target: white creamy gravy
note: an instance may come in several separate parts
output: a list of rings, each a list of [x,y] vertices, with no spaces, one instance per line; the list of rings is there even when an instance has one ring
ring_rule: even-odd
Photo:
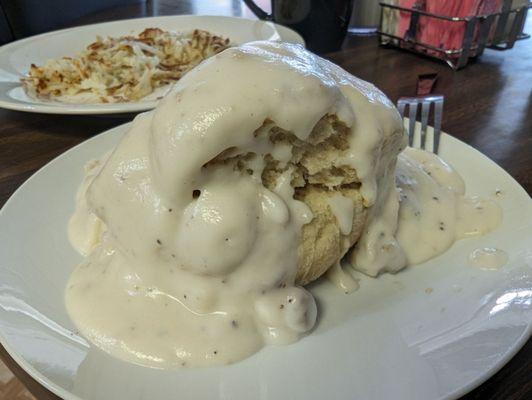
[[[400,197],[398,228],[396,234],[397,239],[405,253],[408,264],[417,264],[443,253],[458,239],[470,236],[483,235],[495,229],[501,222],[502,212],[498,204],[491,200],[465,196],[465,186],[463,180],[453,168],[435,154],[417,149],[409,148],[399,155],[396,174]]]
[[[359,288],[358,282],[349,272],[345,271],[339,260],[338,262],[329,268],[326,273],[326,278],[347,294],[351,293]]]
[[[504,251],[496,248],[481,248],[473,250],[469,257],[469,262],[471,266],[487,270],[497,270],[503,267],[508,262],[509,258],[508,254]]]
[[[242,153],[271,154],[281,161],[289,159],[290,149],[274,146],[267,140],[252,135],[268,119],[304,140],[323,115],[336,114],[351,130],[349,151],[336,163],[354,167],[360,180],[365,205],[371,206],[379,200],[379,190],[389,194],[395,190],[384,186],[393,174],[397,149],[382,150],[386,136],[402,127],[400,118],[389,100],[377,89],[295,45],[258,42],[227,50],[204,62],[180,80],[153,112],[141,114],[108,159],[90,167],[77,199],[77,209],[69,228],[71,241],[87,258],[73,273],[66,289],[66,306],[71,317],[84,335],[103,350],[128,361],[156,367],[219,365],[234,362],[256,351],[266,343],[290,343],[313,327],[317,312],[314,299],[304,288],[294,286],[301,227],[312,219],[312,213],[305,204],[294,199],[289,170],[272,191],[263,187],[260,180],[263,165],[259,161],[253,166],[251,175],[243,174],[226,167],[202,168],[205,164],[227,149]],[[335,207],[338,213],[345,212],[345,201],[340,199]],[[342,221],[344,232],[349,227]]]
[[[347,235],[351,232],[352,228],[354,211],[354,207],[353,200],[348,197],[344,196],[339,193],[334,194],[334,195],[327,198],[328,204],[331,210],[337,221],[340,231],[343,235]]]
[[[354,268],[374,277],[384,271],[396,272],[408,265],[421,263],[444,252],[458,239],[470,236],[482,235],[493,230],[500,224],[502,212],[499,206],[492,200],[465,196],[465,184],[457,172],[448,164],[435,154],[418,149],[406,148],[398,157],[395,175],[396,187],[388,184],[380,194],[382,200],[377,203],[371,211],[375,215],[369,219],[366,233],[360,240],[351,256],[351,262]]]

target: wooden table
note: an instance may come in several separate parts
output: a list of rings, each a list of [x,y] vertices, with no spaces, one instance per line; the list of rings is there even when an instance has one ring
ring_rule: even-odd
[[[348,37],[341,51],[324,56],[352,73],[377,85],[395,102],[400,95],[414,95],[418,74],[437,72],[439,77],[435,91],[446,96],[443,125],[444,130],[481,151],[508,171],[528,192],[532,193],[532,40],[518,42],[513,50],[506,52],[487,50],[480,60],[459,72],[452,71],[446,65],[397,50],[380,48],[375,37]],[[71,147],[98,133],[128,121],[130,117],[53,116],[0,110],[0,206],[32,174],[52,159]],[[193,13],[245,16],[250,17],[251,13],[237,0],[211,2],[206,0],[174,1],[167,0],[119,8],[92,15],[76,22],[80,24],[139,16]],[[517,400],[532,399],[532,342],[530,339],[522,350],[492,378],[462,399],[481,399]],[[6,363],[38,399],[57,399],[22,370],[0,346],[0,354]],[[532,18],[528,18],[528,31],[532,31]]]

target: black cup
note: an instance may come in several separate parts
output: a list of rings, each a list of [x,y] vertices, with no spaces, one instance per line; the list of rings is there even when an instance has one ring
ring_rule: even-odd
[[[272,13],[268,14],[258,6],[251,0],[244,0],[247,6],[261,19],[275,22],[293,29],[301,34],[305,40],[308,49],[318,53],[324,53],[338,50],[342,44],[346,34],[353,6],[353,0],[272,0]]]

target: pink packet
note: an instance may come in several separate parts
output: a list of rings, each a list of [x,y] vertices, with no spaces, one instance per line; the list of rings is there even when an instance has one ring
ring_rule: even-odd
[[[430,21],[424,21],[425,25],[420,31],[417,39],[421,42],[445,50],[456,50],[461,49],[464,37],[466,26],[466,22],[456,22],[441,20],[434,18],[430,18]],[[447,1],[439,0],[426,0],[426,10],[429,12],[450,17],[465,17],[483,15],[500,11],[502,4],[502,0],[451,0]],[[474,31],[473,43],[478,39],[478,25]],[[435,55],[435,51],[429,51],[429,54]],[[459,53],[453,56],[458,57]]]
[[[396,36],[404,38],[410,26],[411,17],[412,13],[404,11],[399,11],[399,15],[396,32]],[[425,10],[425,0],[399,0],[397,5],[402,7],[411,9],[415,8]],[[418,30],[419,28],[419,21],[418,23]]]

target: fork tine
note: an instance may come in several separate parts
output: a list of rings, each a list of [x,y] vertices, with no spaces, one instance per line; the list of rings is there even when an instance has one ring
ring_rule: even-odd
[[[401,117],[402,119],[404,116],[404,111],[406,103],[401,99],[399,99],[397,105],[398,110]]]
[[[408,138],[409,146],[412,146],[413,144],[415,132],[416,116],[417,115],[418,103],[414,101],[410,101],[412,102],[409,102],[409,123]]]
[[[433,153],[438,154],[441,131],[442,116],[444,99],[442,98],[435,102],[434,114],[434,118],[433,149]]]
[[[431,102],[428,100],[426,100],[422,102],[421,121],[421,133],[420,148],[425,149],[426,145],[426,137],[428,121],[430,110]]]

